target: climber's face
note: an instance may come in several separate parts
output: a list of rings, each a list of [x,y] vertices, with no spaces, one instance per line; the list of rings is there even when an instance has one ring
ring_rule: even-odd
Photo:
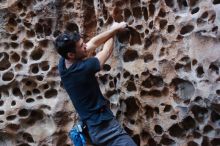
[[[76,41],[76,46],[75,59],[79,60],[84,58],[87,57],[87,53],[86,48],[87,47],[86,44],[82,38],[80,38],[80,39],[77,43]]]

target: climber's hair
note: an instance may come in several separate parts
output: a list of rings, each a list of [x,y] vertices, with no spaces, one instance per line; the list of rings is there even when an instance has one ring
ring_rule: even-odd
[[[54,43],[55,44],[55,48],[56,50],[63,58],[68,59],[68,55],[67,57],[68,52],[70,52],[75,53],[76,49],[76,42],[78,42],[79,41],[81,37],[79,33],[77,32],[71,33],[67,32],[63,32],[65,33],[60,34],[56,39]]]

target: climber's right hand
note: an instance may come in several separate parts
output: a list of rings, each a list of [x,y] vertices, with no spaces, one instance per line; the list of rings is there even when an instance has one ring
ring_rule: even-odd
[[[114,22],[111,27],[111,29],[116,29],[117,31],[121,31],[125,30],[127,26],[128,26],[126,22],[122,22],[118,23],[119,22]]]

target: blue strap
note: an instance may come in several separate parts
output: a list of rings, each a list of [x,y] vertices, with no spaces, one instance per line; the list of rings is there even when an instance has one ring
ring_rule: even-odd
[[[82,134],[84,133],[79,132],[75,127],[73,128],[72,128],[69,134],[69,136],[71,140],[74,144],[76,146],[86,146],[86,140],[84,135]]]

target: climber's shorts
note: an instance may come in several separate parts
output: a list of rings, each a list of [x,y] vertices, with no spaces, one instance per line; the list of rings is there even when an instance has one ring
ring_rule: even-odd
[[[94,145],[101,146],[137,146],[132,139],[125,131],[121,126],[119,122],[114,118],[111,120],[102,122],[102,123],[98,125],[92,126],[87,125],[88,130],[91,140]]]

